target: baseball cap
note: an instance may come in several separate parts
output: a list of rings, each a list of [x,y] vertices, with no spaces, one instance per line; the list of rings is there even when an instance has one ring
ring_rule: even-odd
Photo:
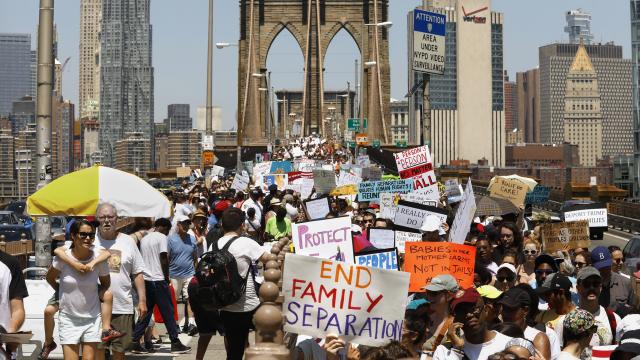
[[[497,302],[510,308],[525,306],[531,305],[531,299],[528,293],[524,290],[516,287],[517,288],[512,288],[503,293],[502,298]]]
[[[476,304],[481,297],[477,290],[474,288],[470,288],[468,289],[459,291],[454,299],[451,304],[451,310],[454,311],[457,305],[464,303],[469,303]]]
[[[550,255],[546,254],[542,254],[535,258],[535,268],[536,268],[541,264],[545,263],[549,265],[550,265],[554,272],[557,272],[558,270],[557,264],[554,259]]]
[[[190,220],[189,216],[182,214],[176,214],[174,218],[174,219],[176,223],[180,223],[184,221],[190,221]]]
[[[477,288],[476,289],[480,295],[484,298],[490,299],[493,300],[498,298],[504,293],[493,286],[489,285],[484,285]]]
[[[415,310],[422,306],[426,304],[429,304],[429,301],[426,299],[422,298],[420,299],[415,299],[409,302],[406,308],[406,310]]]
[[[427,284],[424,288],[425,290],[435,292],[441,291],[445,291],[454,292],[459,290],[459,286],[455,278],[448,274],[443,274],[435,277],[431,279],[431,282]]]
[[[572,288],[572,284],[568,277],[562,274],[558,273],[554,273],[548,276],[547,276],[545,280],[541,286],[536,289],[537,294],[542,294],[546,293],[550,291],[562,289],[566,292]]]
[[[215,205],[214,210],[217,213],[221,213],[223,212],[230,206],[229,202],[225,201],[220,201]]]
[[[640,355],[640,341],[637,339],[640,339],[640,330],[635,330],[624,334],[621,338],[618,346],[615,350],[611,355],[611,359],[615,359],[624,354],[622,353],[631,353],[635,355]]]
[[[207,218],[207,215],[203,212],[201,210],[197,210],[191,215],[191,219],[200,218]]]
[[[255,187],[257,188],[252,189],[250,193],[251,195],[256,196],[260,195],[264,195],[264,194],[260,188],[259,187]]]
[[[513,273],[514,274],[516,274],[517,273],[515,268],[512,264],[506,263],[504,263],[500,265],[497,270],[496,273],[500,271],[502,269],[507,269]]]
[[[595,247],[591,253],[592,266],[599,270],[608,267],[612,267],[612,259],[611,254],[607,248],[603,246]]]
[[[594,331],[597,327],[595,320],[592,314],[586,310],[580,309],[575,309],[566,315],[563,321],[563,330],[565,333],[569,333],[573,335],[580,335],[589,332]]]
[[[600,273],[595,267],[591,266],[586,266],[579,271],[577,275],[577,281],[580,282],[592,276],[597,276],[601,279],[601,275]]]

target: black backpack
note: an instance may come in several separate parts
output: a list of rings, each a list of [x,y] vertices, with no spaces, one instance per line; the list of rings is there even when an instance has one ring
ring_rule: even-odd
[[[240,236],[235,236],[228,241],[222,249],[219,249],[216,240],[211,244],[212,250],[202,255],[198,263],[196,270],[196,276],[198,283],[198,290],[197,294],[199,302],[206,310],[218,310],[225,306],[233,304],[239,300],[245,292],[247,277],[243,279],[239,274],[236,259],[228,250],[232,243]]]

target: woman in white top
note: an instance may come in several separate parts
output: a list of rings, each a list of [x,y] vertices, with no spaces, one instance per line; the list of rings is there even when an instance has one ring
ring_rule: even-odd
[[[110,285],[109,269],[105,262],[98,263],[92,271],[81,273],[66,263],[62,261],[56,255],[46,277],[47,281],[54,289],[59,289],[60,298],[59,329],[60,340],[63,346],[64,359],[79,360],[79,344],[83,345],[81,358],[90,360],[94,359],[97,344],[101,341],[101,335],[100,298]],[[78,220],[72,225],[70,230],[72,243],[71,248],[66,250],[66,255],[84,264],[91,262],[97,255],[93,248],[93,244],[95,236],[95,229],[87,220]]]

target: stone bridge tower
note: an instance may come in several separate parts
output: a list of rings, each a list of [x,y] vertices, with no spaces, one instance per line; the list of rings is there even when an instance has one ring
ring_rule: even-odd
[[[266,63],[270,47],[278,34],[286,28],[293,36],[301,48],[305,61],[303,92],[303,134],[308,135],[312,132],[323,133],[324,83],[323,78],[325,54],[335,35],[344,28],[353,38],[364,57],[364,62],[375,61],[375,66],[365,67],[365,77],[360,80],[363,86],[362,99],[364,105],[364,117],[368,119],[368,133],[369,141],[377,139],[384,144],[390,142],[390,79],[388,30],[383,27],[365,25],[388,21],[388,0],[240,0],[240,29],[238,85],[238,126],[242,146],[253,145],[263,145],[267,143],[267,126],[265,114],[266,94],[258,89],[266,86],[265,78],[257,77],[252,74],[268,72]],[[344,64],[345,68],[351,69],[353,64]]]

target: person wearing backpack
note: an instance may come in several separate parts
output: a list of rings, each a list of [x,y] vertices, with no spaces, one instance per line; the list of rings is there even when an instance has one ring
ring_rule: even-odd
[[[189,286],[190,300],[200,334],[197,350],[196,360],[203,359],[211,337],[217,331],[224,332],[228,360],[242,360],[250,331],[253,327],[253,315],[260,304],[256,289],[254,263],[267,261],[268,253],[253,239],[243,236],[244,231],[245,213],[237,208],[230,207],[223,212],[221,219],[221,227],[224,235],[212,243],[209,251],[201,257],[196,270],[196,275]],[[222,329],[216,320],[218,311]]]

